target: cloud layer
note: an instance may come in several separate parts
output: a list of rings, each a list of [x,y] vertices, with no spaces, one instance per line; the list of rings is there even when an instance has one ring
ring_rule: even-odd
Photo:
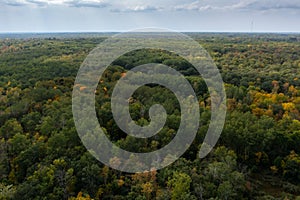
[[[29,31],[34,32],[45,31],[43,32],[64,31],[120,31],[146,27],[162,27],[174,30],[193,31],[237,31],[280,32],[300,32],[299,20],[300,16],[300,0],[150,0],[43,0],[0,0],[0,32]]]
[[[84,7],[101,8],[108,7],[110,11],[117,12],[128,12],[171,11],[192,11],[190,10],[202,12],[212,10],[224,11],[235,10],[246,10],[255,11],[276,10],[289,9],[296,10],[300,11],[300,0],[225,0],[227,1],[221,0],[164,0],[165,1],[155,0],[150,1],[142,0],[97,0],[0,0],[0,3],[10,6],[27,6],[40,7],[57,6],[80,7]]]
[[[205,0],[198,0],[193,2],[176,6],[175,7],[176,10],[196,10],[200,11],[211,10],[221,10],[225,11],[236,10],[251,10],[255,11],[270,10],[291,9],[300,11],[300,1],[298,0],[250,0],[228,1],[217,1],[213,0],[209,1]]]
[[[7,5],[14,6],[26,6],[24,5],[31,6],[40,6],[42,7],[54,5],[58,5],[74,7],[104,7],[110,4],[107,2],[103,0],[6,0],[2,1],[0,0],[0,2],[1,2]]]

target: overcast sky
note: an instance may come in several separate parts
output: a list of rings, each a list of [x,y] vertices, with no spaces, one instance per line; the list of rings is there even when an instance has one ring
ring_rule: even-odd
[[[70,32],[79,31],[83,32],[90,31],[125,31],[139,28],[152,27],[172,29],[176,31],[243,32],[300,32],[300,0],[150,0],[42,0],[0,0],[0,32]]]

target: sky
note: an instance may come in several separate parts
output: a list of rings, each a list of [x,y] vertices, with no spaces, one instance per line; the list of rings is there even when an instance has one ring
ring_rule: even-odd
[[[151,27],[156,28],[163,28],[176,31],[189,32],[300,32],[300,0],[150,0],[41,0],[0,0],[0,32],[119,32]]]

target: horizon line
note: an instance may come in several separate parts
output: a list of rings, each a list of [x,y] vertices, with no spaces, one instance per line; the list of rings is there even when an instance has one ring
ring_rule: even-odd
[[[73,33],[77,34],[84,33],[98,33],[96,34],[103,33],[120,33],[129,32],[127,31],[122,31],[113,30],[109,31],[0,31],[0,34],[56,34]],[[277,34],[300,34],[300,31],[208,31],[210,30],[204,31],[198,31],[190,30],[187,30],[183,31],[174,31],[174,32],[187,33],[244,33],[251,34],[251,33],[255,34],[259,33],[263,33],[268,34],[266,33]],[[170,32],[173,32],[171,29]]]

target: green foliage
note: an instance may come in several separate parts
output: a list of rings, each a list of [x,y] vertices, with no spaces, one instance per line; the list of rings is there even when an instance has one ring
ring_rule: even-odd
[[[16,192],[16,188],[12,185],[7,185],[7,186],[2,184],[1,182],[0,184],[0,200],[8,200],[13,199],[15,192]]]
[[[191,34],[201,45],[207,49],[221,72],[226,88],[228,113],[223,131],[218,144],[208,157],[200,160],[197,155],[210,123],[211,111],[211,101],[205,81],[188,62],[173,53],[154,49],[143,49],[127,53],[115,61],[104,73],[95,92],[96,108],[98,119],[106,134],[118,147],[135,152],[150,152],[163,147],[169,143],[175,135],[180,123],[180,105],[172,92],[164,87],[151,84],[138,88],[128,101],[132,119],[139,125],[145,126],[150,123],[149,114],[150,107],[155,104],[163,105],[168,115],[166,123],[159,133],[151,138],[141,139],[130,137],[117,127],[111,112],[110,99],[115,85],[122,76],[126,76],[126,71],[141,64],[150,63],[160,63],[171,66],[184,75],[194,89],[199,101],[201,113],[200,126],[194,142],[184,155],[173,164],[161,170],[135,174],[122,173],[104,166],[89,154],[78,137],[72,116],[72,88],[86,89],[84,85],[74,85],[75,76],[82,62],[89,53],[104,37],[60,38],[0,39],[0,199],[134,199],[252,199],[299,198],[300,164],[300,79],[298,71],[300,64],[300,52],[299,35],[261,34]],[[268,183],[267,176],[279,181],[274,185]],[[117,157],[110,161],[117,165],[124,164]],[[164,161],[174,156],[170,154]]]
[[[172,188],[171,189],[171,199],[174,200],[181,199],[179,200],[192,199],[190,193],[189,194],[190,189],[190,185],[192,181],[188,174],[178,172],[174,172],[172,177],[167,183],[168,187]]]

